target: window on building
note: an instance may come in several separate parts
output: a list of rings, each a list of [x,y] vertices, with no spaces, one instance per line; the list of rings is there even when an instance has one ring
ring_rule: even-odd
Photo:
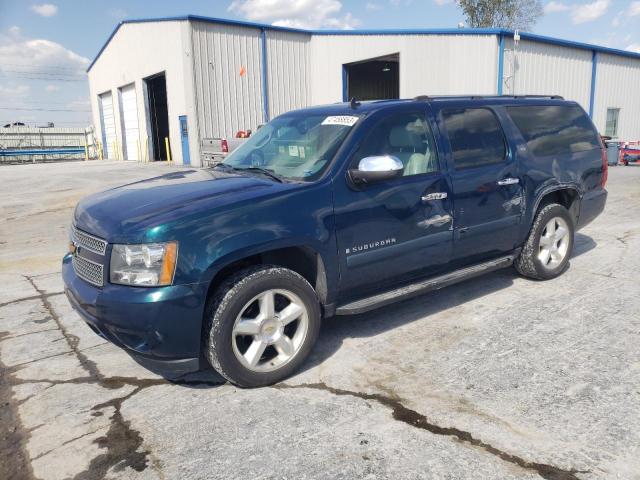
[[[533,155],[542,157],[553,155],[563,155],[600,148],[598,135],[586,113],[578,106],[541,105],[543,106],[527,106],[507,107],[508,112],[523,136],[529,150]]]
[[[618,125],[620,109],[618,108],[607,108],[607,114],[605,132],[606,136],[614,137],[618,137]]]
[[[455,109],[444,110],[442,114],[449,140],[453,157],[455,169],[459,170],[501,163],[505,160],[506,152],[506,143],[502,128],[494,113],[490,110],[485,108],[472,108],[468,109]]]

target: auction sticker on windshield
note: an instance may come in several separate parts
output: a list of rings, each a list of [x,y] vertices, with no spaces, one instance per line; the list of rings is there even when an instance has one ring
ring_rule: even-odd
[[[323,120],[322,125],[336,125],[353,126],[357,121],[360,118],[356,116],[328,116]]]

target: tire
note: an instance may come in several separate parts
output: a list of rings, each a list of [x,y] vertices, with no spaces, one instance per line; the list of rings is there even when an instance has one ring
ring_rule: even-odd
[[[520,254],[514,263],[516,269],[522,276],[540,280],[552,279],[560,275],[566,269],[573,248],[575,227],[571,216],[564,206],[557,204],[549,204],[542,207],[538,212],[535,218],[529,235]],[[551,223],[553,219],[553,228],[559,234],[551,233]],[[566,230],[565,234],[561,237],[561,228]]]
[[[302,276],[288,269],[276,266],[262,265],[241,270],[230,277],[216,290],[209,302],[205,315],[205,326],[203,351],[213,368],[231,383],[241,387],[257,387],[273,384],[293,374],[307,358],[317,339],[321,323],[320,305],[314,290]]]

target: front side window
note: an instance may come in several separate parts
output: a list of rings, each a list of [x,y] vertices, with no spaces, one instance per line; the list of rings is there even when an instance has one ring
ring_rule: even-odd
[[[598,135],[586,113],[576,105],[544,105],[540,106],[525,106],[507,107],[507,111],[521,133],[530,152],[535,156],[565,155],[600,148]]]
[[[450,143],[455,169],[460,170],[502,163],[506,156],[506,144],[504,135],[500,124],[494,113],[490,110],[485,108],[469,108],[467,109],[449,109],[443,111],[442,116]]]
[[[313,181],[319,178],[328,167],[350,130],[360,118],[354,115],[326,115],[297,113],[281,115],[261,128],[242,145],[224,160],[224,165],[238,169],[262,168],[284,179],[299,181]]]
[[[618,124],[620,109],[618,108],[607,108],[607,114],[605,131],[605,135],[611,137],[618,137]]]
[[[407,176],[430,173],[438,171],[438,162],[434,139],[431,129],[424,115],[420,113],[400,113],[386,117],[373,127],[356,152],[352,161],[352,167],[356,169],[359,161],[368,156],[390,155],[399,159],[404,165],[403,175]]]

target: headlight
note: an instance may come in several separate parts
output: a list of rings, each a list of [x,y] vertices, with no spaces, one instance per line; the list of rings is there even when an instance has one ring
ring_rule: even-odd
[[[172,284],[177,258],[177,241],[167,243],[160,243],[137,245],[114,245],[111,256],[110,271],[110,283],[139,286],[163,286]]]

